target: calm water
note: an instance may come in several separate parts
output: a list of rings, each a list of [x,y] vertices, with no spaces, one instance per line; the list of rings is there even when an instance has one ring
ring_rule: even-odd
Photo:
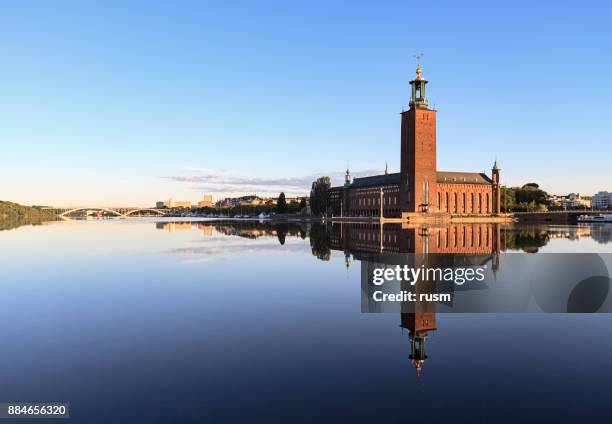
[[[69,401],[73,423],[286,422],[333,420],[368,422],[379,419],[391,422],[455,420],[467,416],[476,421],[491,417],[564,421],[612,418],[612,314],[436,314],[435,329],[418,332],[410,326],[410,317],[393,314],[361,314],[362,256],[379,248],[398,255],[418,245],[401,242],[416,236],[398,228],[330,227],[242,223],[148,221],[147,220],[60,222],[0,231],[1,294],[0,307],[2,350],[0,356],[0,401]],[[587,252],[612,253],[612,226],[504,228],[500,226],[468,226],[465,238],[458,238],[457,245],[500,252]],[[448,233],[451,252],[460,230],[445,229],[437,246],[445,247]],[[425,339],[426,353],[412,350],[415,336]]]

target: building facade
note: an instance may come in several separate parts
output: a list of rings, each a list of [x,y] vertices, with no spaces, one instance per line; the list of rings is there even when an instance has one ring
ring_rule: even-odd
[[[594,209],[601,210],[605,210],[612,209],[612,192],[600,191],[592,197],[592,205]]]
[[[201,201],[198,202],[197,205],[198,208],[211,207],[213,207],[213,199],[211,195],[204,195]]]
[[[157,201],[156,204],[156,208],[191,208],[191,202],[183,201],[176,201],[172,198],[171,198],[166,201]]]
[[[426,81],[419,66],[416,71],[416,78],[410,82],[412,89],[409,110],[401,113],[401,131],[400,172],[352,179],[347,169],[344,186],[330,188],[330,201],[335,214],[350,217],[366,217],[409,218],[414,215],[445,214],[483,215],[501,213],[500,168],[495,160],[490,177],[483,173],[438,171],[436,161],[436,110],[429,108],[426,95]]]
[[[548,196],[548,200],[554,205],[560,206],[566,209],[585,208],[591,208],[592,204],[592,197],[588,196],[582,196],[578,193],[571,193],[567,195],[552,195]]]

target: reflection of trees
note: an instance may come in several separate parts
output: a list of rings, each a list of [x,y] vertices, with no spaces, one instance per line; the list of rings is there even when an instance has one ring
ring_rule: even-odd
[[[308,224],[282,223],[277,224],[270,222],[244,221],[218,221],[209,223],[215,230],[222,234],[242,237],[247,238],[252,238],[278,236],[281,242],[281,235],[279,235],[279,229],[282,233],[283,244],[287,236],[300,237],[303,239],[308,235]],[[203,225],[203,223],[198,224]]]
[[[328,261],[331,256],[331,252],[330,248],[331,242],[330,236],[325,226],[320,224],[316,224],[312,226],[310,233],[310,242],[312,253],[316,257],[321,260]]]
[[[0,231],[14,229],[22,226],[29,225],[41,225],[45,221],[38,219],[32,219],[24,217],[17,217],[14,216],[0,219]]]
[[[285,241],[288,230],[288,225],[286,224],[280,224],[276,226],[276,233],[280,244],[283,245],[285,244]]]
[[[540,248],[546,245],[550,239],[550,235],[549,231],[541,227],[534,227],[530,228],[512,229],[502,232],[502,237],[503,239],[502,244],[506,249],[515,250],[521,250],[527,253],[534,253],[538,252]]]

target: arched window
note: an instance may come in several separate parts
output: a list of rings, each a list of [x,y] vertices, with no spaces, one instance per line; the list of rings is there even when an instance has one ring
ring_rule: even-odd
[[[482,213],[482,193],[480,193],[478,194],[479,198],[479,206],[478,213]]]
[[[449,201],[449,193],[447,192],[446,191],[445,195],[446,211],[449,212],[450,212]]]
[[[466,213],[466,195],[465,191],[462,195],[463,211],[463,213]]]
[[[471,213],[474,213],[475,211],[474,194],[475,193],[471,193]]]
[[[489,213],[490,213],[489,199],[489,195],[487,192],[486,197],[486,212]]]
[[[439,192],[437,192],[437,207],[439,211],[441,207],[441,193]]]
[[[454,194],[454,210],[456,214],[458,211],[458,196],[456,192]]]

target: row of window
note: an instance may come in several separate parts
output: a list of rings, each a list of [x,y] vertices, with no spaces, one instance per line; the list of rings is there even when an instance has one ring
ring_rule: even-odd
[[[477,197],[474,193],[470,193],[469,198],[465,192],[463,192],[460,197],[457,192],[451,194],[448,192],[443,193],[439,192],[437,194],[437,204],[438,210],[442,211],[458,213],[491,213],[491,207],[489,193],[486,193],[484,199],[484,209],[483,206],[483,193],[478,193]]]
[[[484,228],[486,232],[483,245],[483,232],[481,228],[471,228],[470,234],[471,242],[469,247],[473,247],[490,246],[491,241],[490,238],[489,228],[488,226]],[[453,240],[454,247],[458,247],[458,239],[461,238],[462,247],[466,247],[466,240],[468,239],[468,235],[466,230],[466,226],[462,226],[462,234],[459,238],[458,226],[453,228],[454,235]],[[445,248],[451,247],[449,245],[450,235],[450,231],[446,230],[445,233]],[[437,236],[437,247],[441,247],[442,232],[440,231]],[[477,241],[476,238],[476,233],[477,235]]]
[[[380,206],[380,196],[376,197],[372,197],[364,198],[352,199],[351,204],[353,206],[361,207],[370,206]],[[386,197],[383,197],[383,206],[388,205],[397,205],[397,196],[390,196]]]

